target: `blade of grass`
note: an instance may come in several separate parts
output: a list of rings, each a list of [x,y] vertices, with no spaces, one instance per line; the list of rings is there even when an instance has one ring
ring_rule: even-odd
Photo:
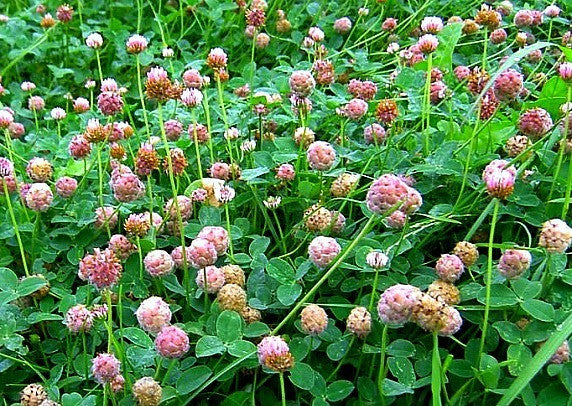
[[[508,406],[521,392],[547,362],[562,343],[566,339],[572,334],[572,313],[567,318],[556,330],[540,349],[530,362],[527,363],[524,368],[505,393],[497,405],[500,406]]]

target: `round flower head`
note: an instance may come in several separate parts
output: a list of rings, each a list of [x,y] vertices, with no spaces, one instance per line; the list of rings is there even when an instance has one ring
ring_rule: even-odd
[[[364,139],[367,144],[382,144],[385,139],[387,134],[384,128],[380,124],[374,123],[369,125],[364,128]]]
[[[188,69],[190,70],[186,70],[183,74],[183,82],[186,87],[199,89],[203,86],[204,82],[203,77],[198,70],[194,69]]]
[[[174,267],[174,262],[169,253],[163,250],[152,250],[145,256],[144,263],[146,271],[153,277],[159,277],[167,275],[173,271]]]
[[[174,141],[178,140],[181,135],[183,131],[183,124],[177,120],[173,119],[165,122],[164,125],[165,132],[168,140],[173,141]]]
[[[572,63],[570,62],[562,62],[558,67],[558,73],[562,80],[567,81],[567,82],[572,81]]]
[[[352,24],[351,20],[347,17],[345,17],[335,20],[334,25],[333,27],[335,31],[341,34],[345,34],[349,32],[352,28]]]
[[[25,81],[21,83],[21,87],[20,85],[22,91],[29,92],[30,92],[37,88],[36,87],[35,83],[27,81]]]
[[[221,310],[232,310],[240,313],[246,306],[247,295],[243,288],[239,285],[230,283],[223,286],[218,292],[217,296],[218,304]]]
[[[59,21],[63,23],[67,23],[71,21],[73,14],[74,10],[73,7],[68,4],[63,3],[65,4],[60,5],[57,9],[56,15]]]
[[[457,66],[454,70],[455,77],[460,81],[467,79],[471,73],[470,69],[468,67],[464,66]]]
[[[86,38],[85,42],[88,47],[95,49],[100,48],[103,44],[103,37],[98,33],[90,33]]]
[[[464,271],[464,265],[462,261],[458,256],[449,254],[443,254],[436,263],[435,268],[437,275],[443,280],[447,282],[454,282],[459,279]]]
[[[158,406],[161,400],[162,396],[162,389],[159,383],[150,377],[143,377],[135,382],[132,387],[133,398],[136,400],[139,406]]]
[[[83,113],[89,110],[90,108],[90,101],[82,97],[79,97],[74,100],[73,107],[75,112],[78,113]]]
[[[570,359],[570,351],[569,344],[568,340],[565,340],[558,348],[554,354],[552,356],[549,362],[553,364],[560,364],[568,362]]]
[[[316,26],[310,28],[308,32],[308,36],[314,41],[316,42],[320,42],[324,40],[325,36],[324,32],[318,27],[314,27]]]
[[[245,281],[245,275],[244,271],[240,266],[232,264],[228,264],[220,268],[223,273],[224,273],[224,277],[225,283],[230,284],[235,284],[244,287]]]
[[[12,122],[8,127],[8,131],[12,139],[18,139],[22,137],[25,133],[25,129],[24,124],[16,122]]]
[[[206,226],[198,233],[197,238],[204,239],[212,243],[216,250],[218,256],[224,255],[228,249],[229,241],[229,236],[227,231],[225,228],[217,226]]]
[[[354,173],[348,172],[344,172],[335,179],[332,183],[330,189],[331,194],[336,197],[347,197],[356,186],[360,179],[360,175]]]
[[[335,79],[335,75],[334,66],[332,62],[327,60],[317,59],[312,66],[312,70],[315,76],[316,82],[320,85],[326,86],[334,83]]]
[[[69,152],[71,156],[75,159],[83,159],[88,156],[91,151],[91,145],[87,139],[83,135],[75,135],[70,141],[69,148]]]
[[[140,326],[144,330],[151,333],[159,333],[163,327],[168,326],[171,320],[172,314],[168,304],[160,297],[153,296],[142,301],[135,313]]]
[[[490,39],[491,43],[496,44],[501,44],[505,42],[507,38],[507,32],[503,29],[501,28],[493,30],[490,35]]]
[[[145,192],[145,186],[135,174],[128,168],[124,168],[120,170],[114,170],[111,177],[111,186],[115,197],[119,202],[126,203],[136,200],[143,196]]]
[[[419,51],[425,54],[429,54],[433,52],[438,48],[439,42],[436,36],[431,34],[426,34],[419,38],[419,39],[417,44],[419,48]]]
[[[26,172],[29,177],[33,180],[37,182],[45,182],[51,179],[53,175],[53,170],[52,166],[50,162],[43,158],[35,157],[30,160],[26,168]]]
[[[485,167],[482,175],[483,181],[484,181],[488,192],[491,196],[503,199],[511,195],[514,189],[514,185],[516,178],[516,168],[507,161],[505,160],[494,160]]]
[[[166,358],[181,358],[185,353],[189,351],[190,346],[189,343],[189,339],[186,333],[180,328],[176,326],[166,326],[160,331],[155,340],[155,348],[160,355]]]
[[[196,107],[201,105],[203,99],[203,95],[201,91],[196,88],[188,88],[183,91],[180,98],[182,103],[187,107],[192,108]]]
[[[427,294],[435,299],[440,300],[449,305],[455,305],[459,303],[461,299],[459,289],[454,285],[452,283],[446,282],[440,279],[437,279],[428,286]]]
[[[111,287],[119,281],[122,271],[122,266],[119,260],[111,249],[108,248],[103,251],[95,247],[94,253],[85,255],[79,264],[78,276],[83,280],[87,280],[97,288],[102,289]]]
[[[33,183],[27,192],[25,198],[26,205],[32,210],[40,212],[47,211],[49,208],[53,200],[53,194],[49,186],[45,183]]]
[[[292,73],[289,79],[289,83],[291,91],[295,94],[300,97],[305,97],[311,94],[315,87],[315,81],[310,71],[299,70]]]
[[[128,52],[134,54],[138,54],[146,50],[148,45],[148,42],[146,38],[140,35],[137,34],[130,36],[126,43],[126,48]]]
[[[442,325],[438,332],[439,336],[451,336],[458,332],[462,325],[462,319],[460,314],[457,309],[450,306],[445,306],[442,310],[441,318],[442,320]]]
[[[442,30],[443,28],[443,22],[441,18],[437,17],[425,17],[422,21],[420,26],[423,32],[432,34],[436,34]]]
[[[307,152],[307,158],[310,168],[321,171],[329,170],[333,165],[336,158],[336,153],[332,145],[326,142],[322,141],[316,141],[309,145]]]
[[[265,33],[258,33],[256,36],[255,40],[255,44],[258,49],[262,49],[267,47],[268,46],[270,41],[270,37]]]
[[[111,91],[103,91],[98,95],[97,100],[98,109],[99,109],[101,113],[107,116],[111,116],[117,114],[121,112],[123,108],[123,100],[119,92]]]
[[[67,311],[64,319],[64,323],[70,332],[76,334],[80,332],[86,332],[90,330],[93,324],[93,319],[91,311],[83,304],[79,304],[72,307]]]
[[[125,220],[124,227],[127,235],[132,236],[136,236],[143,237],[150,231],[151,225],[148,214],[138,213],[133,213]]]
[[[209,141],[210,137],[207,127],[199,123],[194,123],[188,126],[188,133],[193,141],[196,140],[199,144],[203,144]]]
[[[530,251],[513,249],[507,249],[502,255],[499,261],[498,268],[500,274],[508,279],[515,279],[521,276],[525,271],[529,269],[531,261],[531,256]]]
[[[533,24],[533,20],[534,18],[532,13],[531,10],[523,9],[524,10],[519,10],[515,15],[513,20],[516,27],[525,27],[530,26]]]
[[[359,98],[354,98],[347,103],[344,107],[340,109],[340,114],[352,120],[358,120],[362,118],[366,114],[368,110],[368,104],[363,100]]]
[[[555,18],[559,16],[561,11],[561,9],[557,6],[553,4],[548,6],[547,6],[543,12],[544,14],[545,15],[550,18]]]
[[[539,240],[539,246],[544,248],[549,252],[553,252],[564,253],[569,248],[572,243],[572,229],[563,221],[559,219],[552,219],[543,223]]]
[[[192,202],[191,198],[180,194],[177,198],[177,205],[175,205],[172,198],[167,201],[164,207],[164,210],[168,215],[171,219],[177,219],[177,212],[176,210],[177,206],[181,214],[182,220],[187,220],[191,217],[192,213]]]
[[[265,367],[276,372],[283,372],[291,369],[294,365],[294,359],[289,349],[288,345],[281,337],[275,336],[269,336],[262,339],[257,348],[258,359],[260,364]]]
[[[20,396],[20,402],[22,406],[38,406],[48,399],[48,395],[42,385],[38,384],[29,384],[21,391]]]
[[[280,180],[285,182],[294,180],[295,176],[295,170],[293,166],[294,165],[289,164],[285,163],[287,164],[283,164],[276,168],[276,178]]]
[[[192,241],[190,247],[185,251],[188,251],[188,255],[190,259],[190,264],[195,268],[200,269],[206,266],[213,265],[216,261],[218,257],[215,245],[210,241],[206,239],[202,238],[197,238]]]
[[[28,108],[33,111],[39,111],[44,109],[45,105],[45,103],[42,97],[38,96],[31,96],[28,101]]]
[[[521,132],[535,140],[547,133],[553,127],[553,122],[547,111],[541,108],[534,108],[526,111],[519,117],[518,127]]]
[[[359,338],[365,338],[371,332],[372,320],[370,312],[364,307],[355,307],[348,316],[346,323],[347,330]]]
[[[385,174],[372,183],[366,197],[366,202],[369,209],[374,212],[380,214],[387,210],[396,208],[406,213],[414,213],[422,204],[422,200],[421,196],[418,192],[397,176],[392,174]]]
[[[310,129],[306,127],[298,127],[295,131],[293,136],[294,140],[298,146],[301,142],[304,147],[309,147],[307,146],[314,142],[315,136],[315,132]]]
[[[377,119],[385,124],[389,125],[397,118],[398,114],[398,107],[394,99],[383,99],[377,104],[375,115]]]
[[[371,267],[375,269],[379,269],[385,267],[390,259],[383,252],[377,251],[372,251],[366,255],[366,263]]]
[[[100,207],[96,208],[95,213],[95,217],[94,226],[98,229],[106,226],[112,229],[117,225],[118,219],[118,215],[114,208],[110,206]]]
[[[495,95],[498,100],[505,101],[510,101],[515,99],[519,95],[523,88],[523,75],[513,69],[508,69],[500,74],[495,80],[494,85],[494,89]]]
[[[74,193],[77,188],[78,183],[75,179],[65,176],[58,179],[55,184],[56,192],[60,197],[67,198],[71,197]]]
[[[409,285],[397,284],[385,290],[382,294],[378,303],[377,308],[378,314],[381,321],[386,324],[395,325],[403,324],[409,321],[414,307],[420,299],[422,292],[416,287]]]
[[[14,122],[14,118],[13,115],[10,111],[6,110],[0,110],[0,129],[6,129]]]
[[[59,107],[55,107],[57,108],[53,108],[50,112],[51,118],[57,121],[59,121],[65,119],[66,115],[66,111]]]
[[[172,251],[170,255],[174,262],[176,268],[182,269],[181,268],[185,265],[183,259],[183,251],[182,246],[176,246]],[[187,267],[190,266],[191,261],[190,258],[189,251],[187,247],[185,247],[185,252]]]
[[[227,54],[220,48],[214,48],[210,50],[207,59],[207,65],[213,69],[221,69],[226,67],[227,63]]]
[[[91,371],[95,380],[101,384],[110,383],[120,372],[120,362],[113,354],[107,353],[99,353],[92,361],[92,366]]]
[[[243,318],[247,324],[250,324],[257,321],[260,321],[262,317],[261,313],[259,310],[246,306],[240,312],[241,317],[243,317]]]
[[[213,294],[218,292],[225,283],[225,276],[223,270],[215,266],[211,265],[197,271],[197,274],[195,282],[200,289],[204,291],[205,289],[205,273],[206,275],[206,287],[207,293]]]
[[[440,81],[436,81],[430,84],[430,100],[432,104],[437,104],[444,100],[447,95],[447,91],[448,89],[444,82]]]
[[[464,241],[459,241],[453,249],[453,253],[460,258],[464,265],[468,267],[472,265],[478,260],[479,254],[476,246],[470,242]]]
[[[509,138],[506,142],[504,148],[507,153],[509,157],[515,157],[524,152],[528,148],[532,146],[532,143],[528,137],[523,135],[517,135]],[[528,151],[531,153],[533,151]]]
[[[129,241],[123,234],[119,234],[112,235],[108,244],[110,249],[115,253],[116,257],[123,261],[124,261],[134,252],[136,252],[137,248],[134,244]]]
[[[310,243],[308,247],[309,260],[320,269],[326,268],[337,256],[341,251],[341,247],[334,238],[321,236],[316,236]]]
[[[327,327],[328,323],[328,318],[326,313],[324,309],[319,306],[315,304],[312,304],[307,306],[302,310],[301,315],[301,325],[302,329],[306,334],[311,335],[318,335],[324,331]]]
[[[0,157],[0,177],[5,177],[14,175],[14,166],[12,162],[8,159],[3,157]]]

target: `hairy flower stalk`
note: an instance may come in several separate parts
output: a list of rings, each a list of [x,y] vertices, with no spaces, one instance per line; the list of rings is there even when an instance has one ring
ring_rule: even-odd
[[[338,255],[336,260],[331,264],[329,268],[319,280],[314,285],[303,298],[299,300],[297,304],[292,309],[272,331],[271,334],[274,335],[293,317],[297,314],[300,308],[310,300],[318,289],[339,266],[347,256],[367,234],[374,224],[378,223],[382,219],[374,214],[369,219],[362,229],[346,248]]]
[[[148,120],[148,117],[146,109],[144,96],[141,75],[141,70],[140,55],[138,52],[136,56],[137,80],[138,90],[141,106],[143,111],[143,115],[146,131],[148,138],[151,137],[151,133]]]
[[[500,206],[500,201],[498,198],[494,198],[494,206],[490,231],[488,245],[487,270],[485,276],[485,287],[486,291],[485,296],[485,307],[483,319],[482,333],[479,348],[476,367],[480,369],[482,355],[484,350],[485,342],[487,333],[490,308],[491,289],[492,281],[493,260],[492,256],[494,235]]]
[[[222,113],[223,122],[225,127],[225,131],[229,130],[228,120],[226,110],[224,103],[223,94],[223,90],[221,80],[219,74],[214,74],[217,85],[218,100]],[[230,137],[225,137],[227,142],[227,147],[230,161],[231,165],[235,162],[233,157],[232,148]],[[261,143],[263,136],[261,133]]]
[[[180,234],[183,263],[184,282],[187,302],[190,300],[189,297],[190,292],[187,257],[185,249],[185,242],[184,227],[180,208],[177,197],[178,196],[177,189],[174,179],[173,168],[173,164],[164,126],[164,123],[162,109],[162,103],[158,102],[159,120],[159,124],[161,132],[162,141],[164,146],[168,168],[168,174],[171,187],[173,203],[175,207],[177,217],[175,220],[177,221]]]
[[[10,216],[19,248],[21,256],[22,264],[23,265],[25,274],[27,277],[30,276],[27,264],[24,247],[23,246],[19,230],[19,228],[14,212],[6,181],[3,178],[2,181],[3,189],[7,204]],[[0,174],[0,176],[4,177],[4,174]]]

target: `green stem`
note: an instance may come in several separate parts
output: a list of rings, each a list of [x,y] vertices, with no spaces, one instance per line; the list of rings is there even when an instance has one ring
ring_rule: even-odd
[[[284,374],[285,373],[281,372],[279,374],[280,381],[281,395],[281,402],[282,406],[286,406],[285,384],[284,379]]]
[[[571,152],[568,168],[567,178],[566,189],[564,196],[564,204],[562,210],[561,219],[564,221],[566,218],[569,209],[571,193],[572,189],[572,154]],[[567,139],[570,126],[570,119],[571,113],[567,112],[565,116],[564,131],[560,147],[560,154],[563,155],[566,148]],[[572,97],[572,85],[568,85],[567,92],[567,104],[568,106]],[[554,176],[558,176],[558,172],[556,172]],[[554,180],[552,188],[556,182]]]
[[[228,130],[229,127],[228,122],[226,110],[224,103],[222,86],[219,75],[215,75],[216,79],[217,87],[218,99],[222,114],[223,122],[224,122],[225,130]],[[230,141],[230,137],[226,137],[228,151],[230,159],[231,165],[234,161],[232,150],[232,146]],[[262,137],[262,133],[260,136]]]
[[[329,382],[336,374],[344,363],[345,360],[349,354],[352,346],[355,340],[356,335],[352,335],[352,337],[345,353],[341,360],[338,362],[336,367],[330,374],[326,379],[326,382]]]
[[[17,221],[16,220],[6,181],[4,179],[2,182],[5,195],[11,220],[13,225],[16,238],[19,248],[22,262],[24,269],[25,274],[27,277],[30,276],[28,269],[25,253],[22,242]]]
[[[138,89],[141,106],[143,111],[143,115],[146,131],[148,138],[151,136],[147,113],[145,105],[141,76],[141,71],[140,56],[138,53],[136,57],[137,79]]]
[[[433,334],[432,366],[431,383],[432,398],[432,402],[433,406],[441,405],[441,362],[439,353],[438,338],[438,333],[436,330]]]
[[[558,348],[572,333],[572,314],[570,314],[561,325],[558,326],[551,336],[542,346],[533,358],[525,364],[523,368],[497,404],[499,406],[508,406],[525,388],[528,384],[547,362]]]
[[[110,353],[111,351],[112,340],[113,340],[112,311],[111,292],[109,289],[106,293],[106,298],[108,309],[107,327],[108,333],[108,341],[107,352]]]
[[[271,335],[276,335],[277,333],[298,311],[314,294],[319,288],[340,265],[350,252],[352,252],[356,246],[369,231],[372,225],[381,219],[374,215],[369,218],[369,219],[360,232],[337,258],[330,268],[314,285],[309,291],[294,307],[271,332]]]
[[[424,124],[424,152],[426,156],[429,155],[430,150],[429,147],[429,143],[430,111],[431,111],[430,100],[431,75],[433,60],[433,54],[429,53],[427,61],[427,69],[425,86],[424,93],[424,97],[423,110],[424,120],[422,120]]]
[[[194,110],[191,110],[193,126],[193,139],[195,147],[195,152],[197,161],[197,165],[199,177],[199,179],[203,179],[203,175],[201,161],[199,145],[197,134],[197,122],[196,122]]]
[[[490,306],[491,289],[492,281],[493,259],[492,257],[493,253],[493,246],[494,234],[500,205],[500,201],[495,198],[491,227],[489,237],[487,267],[485,278],[485,286],[486,290],[484,314],[483,319],[482,334],[479,347],[479,353],[477,359],[478,363],[476,367],[480,369],[482,354],[484,350],[488,325]]]
[[[96,56],[98,68],[99,75],[100,81],[100,87],[103,81],[103,75],[101,66],[101,62],[100,58],[99,49],[96,49]]]
[[[388,334],[388,326],[386,323],[383,328],[381,345],[380,354],[380,362],[377,380],[378,389],[381,397],[382,404],[386,404],[386,401],[383,389],[383,382],[385,378],[385,360],[387,344]]]
[[[234,262],[234,253],[232,235],[231,231],[231,227],[229,211],[228,203],[226,203],[224,207],[225,207],[226,226],[228,234],[229,246],[229,251],[231,260]]]

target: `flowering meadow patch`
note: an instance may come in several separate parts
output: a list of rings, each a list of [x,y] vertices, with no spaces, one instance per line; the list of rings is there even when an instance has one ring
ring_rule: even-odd
[[[6,0],[0,4],[0,312],[0,395],[5,403],[27,406],[124,405],[294,405],[485,404],[564,405],[572,395],[572,366],[568,341],[572,331],[572,213],[572,5],[568,2],[380,1],[157,0],[73,1]]]

